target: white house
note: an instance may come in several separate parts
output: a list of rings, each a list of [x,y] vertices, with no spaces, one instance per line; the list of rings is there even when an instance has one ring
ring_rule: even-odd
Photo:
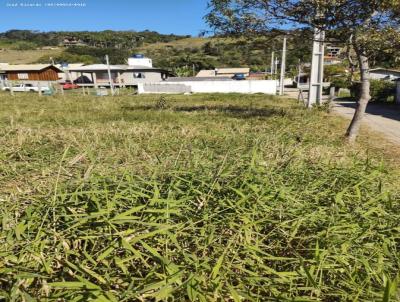
[[[142,55],[133,55],[127,59],[128,65],[110,65],[109,67],[113,85],[119,87],[136,86],[140,83],[148,83],[161,82],[167,79],[172,74],[168,71],[160,68],[153,67],[152,60]],[[90,65],[76,64],[69,64],[65,70],[68,75],[67,75],[73,82],[85,85],[86,86],[92,86],[96,87],[101,86],[109,86],[109,81],[108,66],[105,64],[94,64]]]
[[[166,70],[158,68],[143,66],[115,65],[109,65],[112,82],[116,86],[136,86],[140,83],[150,83],[165,81],[171,74]],[[108,66],[104,64],[93,64],[70,69],[70,72],[74,72],[78,77],[72,81],[94,87],[101,86],[109,86]]]

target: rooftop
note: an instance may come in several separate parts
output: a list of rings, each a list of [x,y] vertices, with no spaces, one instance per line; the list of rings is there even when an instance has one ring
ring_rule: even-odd
[[[248,73],[250,72],[250,68],[216,68],[216,70],[217,74],[221,74],[226,73],[230,74],[239,73]]]
[[[94,71],[103,71],[108,70],[108,66],[105,64],[91,64],[93,65],[88,65],[70,68],[68,69],[71,71],[85,72]],[[109,68],[114,71],[123,71],[125,68],[122,67],[117,65],[110,65]]]
[[[59,68],[53,65],[49,64],[29,64],[13,65],[3,64],[1,65],[0,66],[0,70],[7,71],[40,71],[47,68],[52,67],[59,69]]]

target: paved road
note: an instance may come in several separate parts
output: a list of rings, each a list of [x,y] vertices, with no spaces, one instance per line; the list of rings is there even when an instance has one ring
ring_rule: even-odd
[[[396,144],[400,144],[400,108],[398,107],[385,106],[378,104],[370,103],[367,108],[367,112],[362,123],[377,132],[381,133],[390,141]],[[355,110],[355,102],[346,102],[336,101],[333,107],[333,111],[345,117],[350,119],[353,117]]]
[[[382,134],[391,142],[400,145],[400,107],[384,106],[380,104],[369,103],[365,117],[363,121],[363,125],[367,125],[371,129]],[[355,111],[356,104],[352,102],[341,101],[339,100],[334,103],[333,108],[334,112],[351,120]],[[287,89],[285,95],[294,98],[298,98],[298,89]],[[306,91],[304,98],[308,97]]]

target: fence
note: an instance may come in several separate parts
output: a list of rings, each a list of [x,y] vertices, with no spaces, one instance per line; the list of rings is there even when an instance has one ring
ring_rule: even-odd
[[[79,95],[106,96],[112,94],[105,88],[101,88],[89,87],[83,84],[79,85],[75,88],[71,89],[64,89],[62,84],[56,82],[20,81],[11,81],[0,79],[0,91],[4,91],[14,96],[18,92],[27,92],[36,93],[40,96],[45,95],[66,95],[70,96]],[[129,87],[124,88],[114,88],[114,94],[117,95],[129,94],[131,95],[136,93],[136,89]],[[32,86],[26,86],[22,89],[21,87],[16,86],[22,84]]]

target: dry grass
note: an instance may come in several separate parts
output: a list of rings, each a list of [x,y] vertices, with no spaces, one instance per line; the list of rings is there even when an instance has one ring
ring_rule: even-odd
[[[48,56],[49,58],[54,57],[58,55],[62,52],[62,49],[50,50],[28,50],[24,51],[7,49],[2,49],[4,50],[0,50],[0,62],[12,64],[21,64],[34,63],[38,61],[42,57]],[[50,58],[49,61],[50,63]]]
[[[263,96],[219,95],[168,96],[163,107],[158,96],[124,96],[113,98],[102,98],[75,96],[41,98],[19,95],[14,98],[0,94],[1,109],[0,114],[0,186],[2,202],[0,206],[0,294],[5,300],[112,301],[386,301],[400,300],[397,284],[400,261],[399,255],[400,201],[399,192],[394,184],[400,168],[388,163],[385,155],[361,143],[354,147],[344,146],[341,135],[347,123],[322,111],[307,111],[289,100]]]

